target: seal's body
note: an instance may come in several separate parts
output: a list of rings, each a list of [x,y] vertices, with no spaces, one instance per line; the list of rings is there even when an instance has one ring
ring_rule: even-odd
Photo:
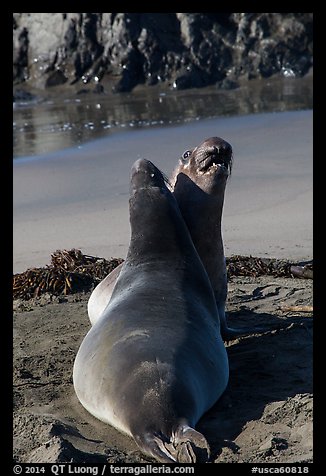
[[[141,450],[163,462],[193,462],[206,461],[209,456],[209,447],[203,435],[193,429],[199,419],[219,398],[225,390],[228,380],[228,362],[226,352],[220,332],[220,322],[213,291],[207,274],[194,246],[175,199],[166,186],[162,174],[151,162],[140,159],[132,167],[130,209],[131,239],[127,257],[122,267],[109,304],[85,337],[76,356],[73,374],[75,390],[80,401],[91,414],[134,438]]]

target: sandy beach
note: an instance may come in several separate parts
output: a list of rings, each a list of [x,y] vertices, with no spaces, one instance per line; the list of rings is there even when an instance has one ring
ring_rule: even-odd
[[[295,261],[312,260],[312,110],[202,120],[179,126],[121,132],[74,149],[69,149],[39,157],[14,160],[14,273],[49,264],[51,253],[58,249],[80,248],[83,253],[108,258],[125,257],[130,237],[128,212],[129,176],[132,163],[139,157],[150,159],[169,176],[181,154],[210,136],[219,135],[233,145],[234,165],[226,193],[223,220],[223,232],[226,256],[237,254],[281,258]],[[312,312],[302,312],[299,308],[312,305],[312,279],[261,277],[234,277],[230,279],[227,308],[230,324],[234,326],[263,325],[266,331],[226,343],[230,366],[230,381],[224,396],[199,423],[198,427],[210,442],[212,462],[310,463],[313,459],[312,434]],[[143,463],[151,460],[140,453],[132,440],[94,418],[79,404],[72,385],[72,367],[78,347],[90,327],[87,312],[88,292],[66,296],[45,295],[28,301],[16,300],[14,307],[14,461],[19,462],[81,462]]]
[[[312,281],[269,277],[247,278],[233,278],[229,285],[228,314],[232,326],[261,325],[275,327],[273,331],[238,339],[227,344],[230,369],[229,385],[223,397],[200,422],[198,427],[208,439],[212,453],[212,462],[302,463],[313,461],[312,427],[312,313],[288,312],[282,310],[287,306],[312,305]],[[65,297],[44,296],[36,300],[24,302],[15,301],[14,325],[14,458],[16,462],[39,463],[43,462],[116,463],[143,463],[152,460],[141,454],[133,440],[91,416],[78,402],[72,383],[72,367],[79,345],[90,327],[86,308],[89,294],[77,294]]]
[[[208,137],[218,135],[232,144],[234,155],[233,172],[226,191],[223,221],[223,230],[226,255],[236,254],[296,259],[308,259],[312,257],[312,111],[272,113],[197,121],[181,126],[122,132],[109,137],[85,144],[81,148],[69,149],[34,158],[14,160],[14,222],[13,226],[14,246],[14,273],[23,271],[30,267],[43,266],[48,262],[50,254],[57,249],[80,248],[84,254],[107,257],[125,257],[129,241],[129,218],[128,214],[129,176],[131,165],[140,156],[153,161],[165,174],[170,175],[180,155],[186,150],[194,147]]]

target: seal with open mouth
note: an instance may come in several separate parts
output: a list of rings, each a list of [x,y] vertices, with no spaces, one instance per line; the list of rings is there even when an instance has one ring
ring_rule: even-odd
[[[229,372],[227,355],[220,332],[220,323],[213,291],[207,274],[195,248],[175,198],[166,186],[163,175],[152,163],[140,158],[133,166],[131,176],[130,216],[131,238],[127,256],[115,285],[110,301],[101,316],[91,328],[81,344],[74,363],[73,378],[76,393],[83,406],[94,416],[133,437],[143,452],[162,462],[180,462],[184,463],[205,462],[209,457],[209,447],[203,435],[194,429],[199,419],[221,396],[227,385]]]
[[[199,254],[205,266],[213,285],[220,309],[224,306],[220,303],[225,303],[227,292],[226,271],[221,230],[221,221],[226,181],[232,166],[232,146],[218,136],[206,140],[192,151],[188,150],[184,153],[177,166],[170,181],[174,195],[180,204],[180,208]],[[88,304],[88,312],[91,323],[95,323],[107,305],[122,267],[122,263],[100,282],[91,295]],[[213,255],[209,256],[212,251]]]
[[[227,274],[222,232],[222,217],[226,185],[232,170],[233,158],[232,146],[226,141],[219,137],[212,137],[205,140],[192,150],[187,150],[182,156],[173,174],[171,181],[173,192],[190,233],[194,244],[208,274],[212,285],[220,318],[222,338],[227,341],[250,333],[266,331],[266,329],[259,326],[245,327],[238,329],[229,327],[226,319],[225,308],[227,296]]]
[[[210,137],[192,150],[187,150],[182,156],[171,180],[175,196],[184,219],[189,230],[194,244],[210,279],[214,292],[221,321],[222,337],[227,340],[237,335],[237,330],[232,330],[227,327],[225,315],[225,306],[227,295],[227,276],[221,225],[225,192],[227,181],[232,169],[232,146],[220,137]]]
[[[259,327],[255,327],[236,329],[228,327],[225,314],[225,305],[227,297],[227,275],[221,226],[225,192],[227,181],[232,169],[233,157],[232,145],[220,137],[212,137],[205,140],[195,148],[184,152],[170,180],[170,185],[198,253],[208,274],[214,291],[221,322],[222,339],[231,340],[245,334],[266,330]],[[99,318],[109,301],[122,265],[119,265],[95,288],[88,302],[88,312],[92,325]]]

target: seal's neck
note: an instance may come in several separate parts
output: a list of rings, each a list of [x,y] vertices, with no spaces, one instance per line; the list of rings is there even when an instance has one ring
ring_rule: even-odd
[[[202,201],[190,200],[183,195],[176,194],[179,207],[190,234],[195,247],[206,268],[216,267],[219,256],[223,253],[223,242],[221,224],[222,220],[223,200],[216,201],[213,197],[207,197],[207,199]]]
[[[221,225],[223,209],[225,188],[225,183],[221,182],[220,186],[213,189],[213,187],[207,191],[204,190],[183,173],[178,175],[175,185],[173,194],[177,201],[182,215],[185,221],[193,240],[197,241],[197,236],[200,241],[207,236],[207,241],[213,245],[222,239],[221,230]]]
[[[221,227],[225,187],[225,183],[222,183],[220,188],[212,193],[208,193],[204,191],[188,177],[181,173],[177,179],[173,193],[176,199],[185,222],[189,230],[192,240],[202,262],[210,279],[213,289],[221,288],[219,283],[225,281],[225,262]]]
[[[191,254],[196,253],[188,230],[185,224],[177,203],[171,192],[163,193],[158,187],[157,189],[139,190],[130,200],[130,211],[131,239],[127,259],[134,262],[142,262],[154,260],[158,261],[161,256],[165,260],[183,260]]]

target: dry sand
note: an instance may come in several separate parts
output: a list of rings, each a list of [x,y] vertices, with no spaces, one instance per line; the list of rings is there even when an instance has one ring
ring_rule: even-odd
[[[224,214],[224,236],[226,253],[295,259],[312,259],[312,112],[304,112],[272,114],[204,121],[180,127],[123,133],[86,145],[82,149],[62,152],[41,159],[17,161],[14,167],[14,272],[49,263],[49,254],[57,249],[81,248],[84,253],[107,257],[124,257],[129,242],[128,201],[128,177],[131,163],[140,156],[151,159],[169,175],[179,154],[210,136],[219,135],[233,144],[235,155],[233,175],[228,186]],[[230,366],[230,381],[224,396],[198,425],[212,447],[212,462],[312,462],[312,313],[286,312],[284,306],[312,305],[312,280],[265,277],[256,278],[231,278],[229,285],[228,312],[231,325],[266,325],[266,332],[242,338],[227,344]],[[67,297],[43,296],[33,301],[14,301],[14,459],[18,462],[145,462],[150,460],[141,454],[132,440],[89,415],[78,402],[72,386],[72,366],[78,347],[90,326],[86,307],[89,294],[78,294]]]
[[[282,306],[312,305],[312,280],[275,278],[268,276],[258,278],[233,278],[230,283],[228,308],[230,324],[240,327],[250,324],[271,326],[277,329],[261,334],[255,334],[229,343],[227,347],[230,365],[230,378],[228,387],[223,397],[198,425],[211,444],[213,462],[312,462],[312,313],[282,312]],[[90,327],[86,307],[89,295],[78,294],[63,298],[42,297],[31,302],[15,301],[14,324],[14,457],[16,462],[88,462],[145,462],[151,460],[141,454],[132,440],[91,416],[80,404],[75,395],[72,382],[72,369],[75,356],[81,341]]]

